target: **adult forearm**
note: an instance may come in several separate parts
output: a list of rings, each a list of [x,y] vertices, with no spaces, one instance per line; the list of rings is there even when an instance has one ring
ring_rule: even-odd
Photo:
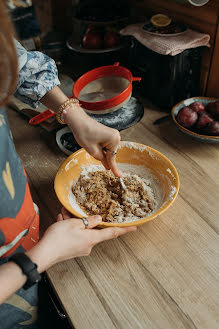
[[[47,107],[54,111],[57,111],[60,105],[62,105],[68,98],[62,91],[58,86],[56,86],[45,94],[40,100],[41,103]]]
[[[26,277],[22,272],[22,271],[18,265],[17,265],[13,262],[9,262],[0,266],[0,304],[2,303],[15,292],[20,288],[23,286],[26,281]]]
[[[73,104],[69,105],[72,107],[70,111],[68,111],[66,116],[65,117],[66,122],[74,134],[76,128],[81,128],[83,123],[86,123],[86,126],[91,126],[94,121],[89,117],[88,116],[80,106],[76,106]],[[47,93],[40,101],[43,104],[47,107],[56,112],[58,109],[68,98],[62,91],[58,86],[56,86],[48,92]]]
[[[19,289],[24,285],[27,279],[26,275],[24,275],[21,269],[17,264],[12,261],[7,262],[7,263],[0,266],[0,304],[5,301]],[[51,266],[53,264],[42,243],[40,241],[38,244],[26,253],[31,260],[38,265],[38,272],[41,273]]]
[[[56,112],[58,109],[68,98],[62,91],[58,86],[56,86],[48,92],[45,96],[41,98],[40,102],[47,107]],[[85,121],[90,119],[81,107],[71,104],[71,111],[68,111],[68,116],[66,117],[68,125],[70,121],[70,127],[74,132],[75,126],[77,126],[79,121],[80,122]]]

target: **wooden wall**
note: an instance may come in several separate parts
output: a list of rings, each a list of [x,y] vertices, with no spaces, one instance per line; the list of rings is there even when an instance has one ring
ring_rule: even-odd
[[[214,52],[213,54],[211,66],[207,88],[207,95],[219,98],[219,26],[218,24],[217,32],[215,40]]]
[[[131,21],[135,22],[139,21],[145,22],[152,14],[159,13],[163,13],[176,18],[177,21],[183,22],[192,28],[198,31],[209,34],[211,38],[211,47],[204,50],[201,71],[201,80],[200,78],[201,91],[203,95],[218,97],[219,99],[219,27],[218,23],[219,11],[219,0],[211,0],[207,5],[200,7],[195,7],[191,5],[183,5],[178,3],[174,0],[129,0],[131,7]],[[71,12],[72,4],[76,3],[80,0],[34,0],[35,6],[41,26],[43,31],[49,30],[52,26],[69,34],[72,28]]]
[[[45,33],[49,30],[50,30],[53,22],[52,17],[52,0],[33,0],[34,7],[37,15],[38,20],[40,24],[41,30],[44,34]]]
[[[195,7],[191,5],[183,5],[178,3],[174,0],[129,0],[132,7],[132,16],[134,20],[144,21],[154,13],[163,13],[176,18],[177,21],[183,22],[192,28],[198,31],[209,34],[211,38],[211,49],[206,48],[204,51],[201,72],[201,81],[200,81],[202,93],[210,96],[219,97],[219,31],[218,27],[219,7],[219,0],[211,0],[207,5],[200,7]]]
[[[34,5],[41,28],[42,32],[45,33],[53,28],[57,29],[58,30],[65,31],[66,33],[70,33],[72,25],[72,6],[77,3],[78,0],[33,0]]]

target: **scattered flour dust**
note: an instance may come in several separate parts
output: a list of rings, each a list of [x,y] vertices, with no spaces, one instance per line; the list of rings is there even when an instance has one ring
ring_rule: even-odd
[[[141,152],[145,151],[146,147],[144,146],[137,145],[136,143],[132,142],[121,141],[119,145],[118,149],[125,147],[131,149],[135,149]]]
[[[69,161],[65,167],[65,170],[68,171],[71,167],[72,165],[76,165],[78,163],[78,159],[74,159],[74,157],[70,162]]]
[[[120,149],[124,147],[129,148],[127,149],[132,149],[137,150],[141,152],[147,151],[149,156],[154,159],[158,159],[157,158],[155,154],[149,147],[142,145],[142,146],[137,144],[133,142],[125,141],[121,141],[119,145],[118,149]],[[138,158],[138,156],[133,155],[133,158]]]
[[[117,163],[119,168],[123,173],[124,180],[127,185],[128,189],[127,195],[122,195],[122,190],[118,183],[119,180],[113,176],[110,178],[113,183],[110,187],[110,192],[103,191],[103,196],[105,192],[106,201],[108,195],[116,197],[115,198],[112,206],[110,202],[109,213],[103,216],[103,220],[114,222],[131,222],[148,216],[155,212],[162,204],[164,196],[164,192],[162,186],[161,187],[159,181],[151,172],[151,171],[143,166]],[[90,209],[83,207],[86,203],[86,192],[88,192],[90,197],[91,193],[89,193],[90,188],[94,188],[94,193],[98,194],[94,187],[96,184],[95,179],[97,179],[97,187],[98,185],[98,180],[103,179],[107,180],[109,175],[102,165],[89,164],[89,165],[81,167],[81,174],[79,178],[76,182],[71,182],[71,185],[69,193],[69,202],[74,209],[83,216],[87,216],[87,214],[91,214],[93,208],[93,213],[98,213],[94,202]],[[89,184],[84,188],[82,183],[82,188],[77,182],[84,183]],[[129,188],[131,185],[134,189],[134,192],[130,192]],[[144,197],[139,199],[138,190],[143,196]],[[136,189],[135,183],[139,186],[140,190]],[[117,188],[118,196],[115,196],[115,191]],[[93,172],[102,172],[95,174],[96,178]],[[90,180],[93,184],[89,185]],[[117,202],[118,197],[120,201]],[[72,189],[73,189],[75,194],[74,195]],[[95,201],[95,195],[93,199]]]

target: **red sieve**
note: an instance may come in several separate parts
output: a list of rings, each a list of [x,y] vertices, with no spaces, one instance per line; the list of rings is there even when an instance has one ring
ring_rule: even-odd
[[[131,96],[132,92],[132,81],[141,81],[141,77],[133,77],[130,71],[126,67],[120,66],[118,62],[113,65],[103,66],[89,71],[80,77],[75,83],[73,87],[73,96],[78,99],[82,107],[86,110],[91,111],[95,111],[99,113],[102,111],[105,113],[113,111],[123,106],[128,101]]]

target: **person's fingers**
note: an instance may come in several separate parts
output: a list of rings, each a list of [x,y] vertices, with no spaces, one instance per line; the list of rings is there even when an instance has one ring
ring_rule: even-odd
[[[64,220],[67,219],[74,217],[73,216],[66,208],[62,207],[61,212],[62,215]]]
[[[97,226],[102,220],[101,216],[97,215],[93,216],[90,216],[85,219],[87,219],[89,224],[88,227],[89,228],[91,229]]]
[[[87,148],[87,152],[91,155],[96,159],[102,162],[102,163],[106,170],[109,170],[110,168],[108,164],[106,156],[104,152],[103,151],[102,147],[99,145],[92,145],[94,146],[90,146],[88,150]]]
[[[100,145],[94,144],[96,145],[91,145],[89,148],[88,153],[96,159],[100,161],[104,160],[104,155],[101,147],[98,146]]]
[[[116,161],[116,154],[113,154],[113,152],[116,152],[116,149],[111,150],[109,149],[106,153],[106,155],[107,163],[109,167],[112,171],[114,175],[118,177],[122,177],[123,176],[122,172],[118,169]]]
[[[104,154],[104,157],[101,161],[106,170],[110,170],[110,168],[108,164],[106,156]]]
[[[73,224],[76,225],[82,229],[91,229],[97,226],[102,220],[101,216],[97,215],[93,216],[85,217],[83,218],[88,221],[88,227],[86,227],[84,222],[82,218],[73,218]]]
[[[97,145],[98,150],[98,154],[101,154],[101,156],[99,156],[99,160],[101,161],[104,166],[106,170],[109,170],[110,168],[108,164],[107,158],[106,157],[106,153],[105,153],[100,145]]]
[[[123,227],[125,228],[118,227],[106,228],[98,231],[97,229],[96,231],[96,235],[94,243],[97,244],[103,241],[112,239],[125,234],[129,232],[132,232],[137,230],[137,228],[136,226],[132,226],[130,227]]]
[[[113,129],[111,134],[110,137],[109,139],[108,137],[108,143],[107,143],[103,145],[103,149],[106,151],[104,152],[106,156],[107,162],[110,168],[114,174],[115,176],[122,177],[122,173],[118,168],[116,162],[116,154],[120,141],[120,134],[117,130]]]
[[[108,164],[106,158],[103,162],[102,160],[102,163],[104,167],[106,170],[110,170],[110,168]]]
[[[62,221],[64,219],[62,215],[63,214],[58,214],[57,218],[57,222]]]

